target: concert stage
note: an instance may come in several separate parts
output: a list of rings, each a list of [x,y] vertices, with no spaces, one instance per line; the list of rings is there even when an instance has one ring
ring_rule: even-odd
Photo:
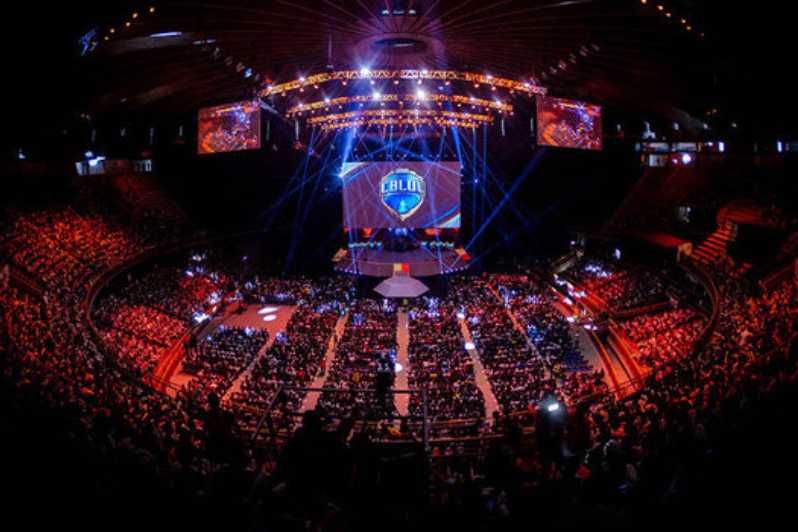
[[[453,273],[467,269],[470,264],[471,258],[462,248],[446,249],[435,249],[423,248],[407,251],[390,251],[379,248],[350,248],[339,250],[333,258],[334,268],[339,272],[376,277],[389,277],[396,273],[402,273],[415,277],[426,277]]]

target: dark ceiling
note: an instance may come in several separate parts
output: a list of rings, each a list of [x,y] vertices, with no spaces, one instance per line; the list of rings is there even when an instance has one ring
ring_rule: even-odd
[[[63,3],[49,8],[16,4],[6,13],[5,52],[8,58],[6,78],[14,103],[9,113],[21,129],[31,128],[31,121],[82,110],[98,113],[118,110],[181,113],[212,103],[248,97],[256,85],[267,80],[283,81],[332,67],[339,69],[382,66],[467,69],[526,79],[533,77],[552,92],[646,112],[681,110],[704,120],[707,111],[718,108],[715,119],[745,123],[755,132],[794,133],[794,109],[779,105],[791,92],[787,86],[789,50],[785,43],[789,29],[784,2],[762,1],[752,8],[732,2],[609,0],[494,0],[248,0],[212,1],[202,2],[155,1],[153,14],[146,2]],[[79,37],[96,28],[97,49],[81,56]],[[181,35],[152,37],[175,31]]]
[[[700,36],[703,31],[686,5],[673,12],[673,17],[690,19],[691,32],[681,22],[666,19],[655,7],[629,1],[607,0],[508,0],[489,2],[470,0],[346,0],[235,0],[224,2],[183,3],[161,2],[152,15],[145,9],[123,11],[116,20],[99,26],[98,47],[83,63],[91,89],[103,107],[120,103],[158,105],[168,109],[193,108],[210,102],[240,98],[248,92],[254,76],[283,81],[320,71],[331,65],[339,69],[389,67],[466,69],[526,79],[534,77],[552,90],[604,101],[676,100],[685,96],[686,69],[693,69],[691,80],[706,74],[707,45]],[[253,77],[245,78],[235,68],[240,64],[252,69]],[[207,48],[193,44],[205,40],[211,42]],[[150,37],[174,32],[182,32],[174,36]]]

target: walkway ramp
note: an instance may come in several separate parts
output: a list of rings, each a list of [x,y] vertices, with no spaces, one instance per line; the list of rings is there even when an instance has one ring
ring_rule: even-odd
[[[409,346],[409,325],[408,314],[404,309],[397,312],[397,343],[396,362],[401,368],[397,374],[394,384],[394,389],[403,390],[408,390],[409,356],[408,348]],[[409,412],[409,408],[410,394],[402,393],[404,394],[394,394],[394,400],[396,409],[401,416],[406,416]]]
[[[495,396],[478,352],[465,319],[458,319],[463,337],[466,343],[466,350],[472,361],[476,385],[482,393],[484,399],[487,421],[492,423],[495,412],[500,411],[499,405]]]

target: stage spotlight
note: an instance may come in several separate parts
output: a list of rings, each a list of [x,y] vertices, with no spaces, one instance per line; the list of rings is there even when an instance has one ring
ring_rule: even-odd
[[[692,158],[690,154],[686,153],[683,153],[681,157],[681,162],[686,165],[692,162]]]
[[[422,100],[426,98],[427,94],[423,89],[419,89],[416,91],[416,95],[418,99]]]
[[[552,402],[545,406],[547,412],[552,413],[552,414],[557,412],[560,410],[560,406],[559,402],[555,401]]]
[[[360,70],[360,75],[364,77],[366,77],[370,76],[371,72],[369,68],[363,67]]]
[[[466,316],[465,317],[465,313],[462,312],[458,312],[456,315],[457,319],[462,320],[464,320]]]
[[[210,319],[210,316],[204,313],[200,312],[195,312],[192,317],[195,323],[201,323]]]
[[[464,348],[468,351],[474,350],[475,348],[475,344],[472,342],[467,342],[464,344]]]

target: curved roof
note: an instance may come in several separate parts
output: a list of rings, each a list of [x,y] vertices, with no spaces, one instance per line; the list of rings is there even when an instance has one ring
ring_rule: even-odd
[[[268,83],[279,83],[332,69],[383,68],[418,68],[467,70],[537,82],[556,93],[606,101],[676,99],[685,93],[685,72],[696,73],[705,48],[702,28],[693,18],[691,4],[684,1],[659,11],[653,1],[583,0],[558,1],[545,0],[271,0],[212,0],[204,2],[161,2],[150,8],[132,8],[97,29],[83,64],[96,107],[105,108],[121,103],[131,106],[154,106],[179,112],[215,102],[248,97]]]

